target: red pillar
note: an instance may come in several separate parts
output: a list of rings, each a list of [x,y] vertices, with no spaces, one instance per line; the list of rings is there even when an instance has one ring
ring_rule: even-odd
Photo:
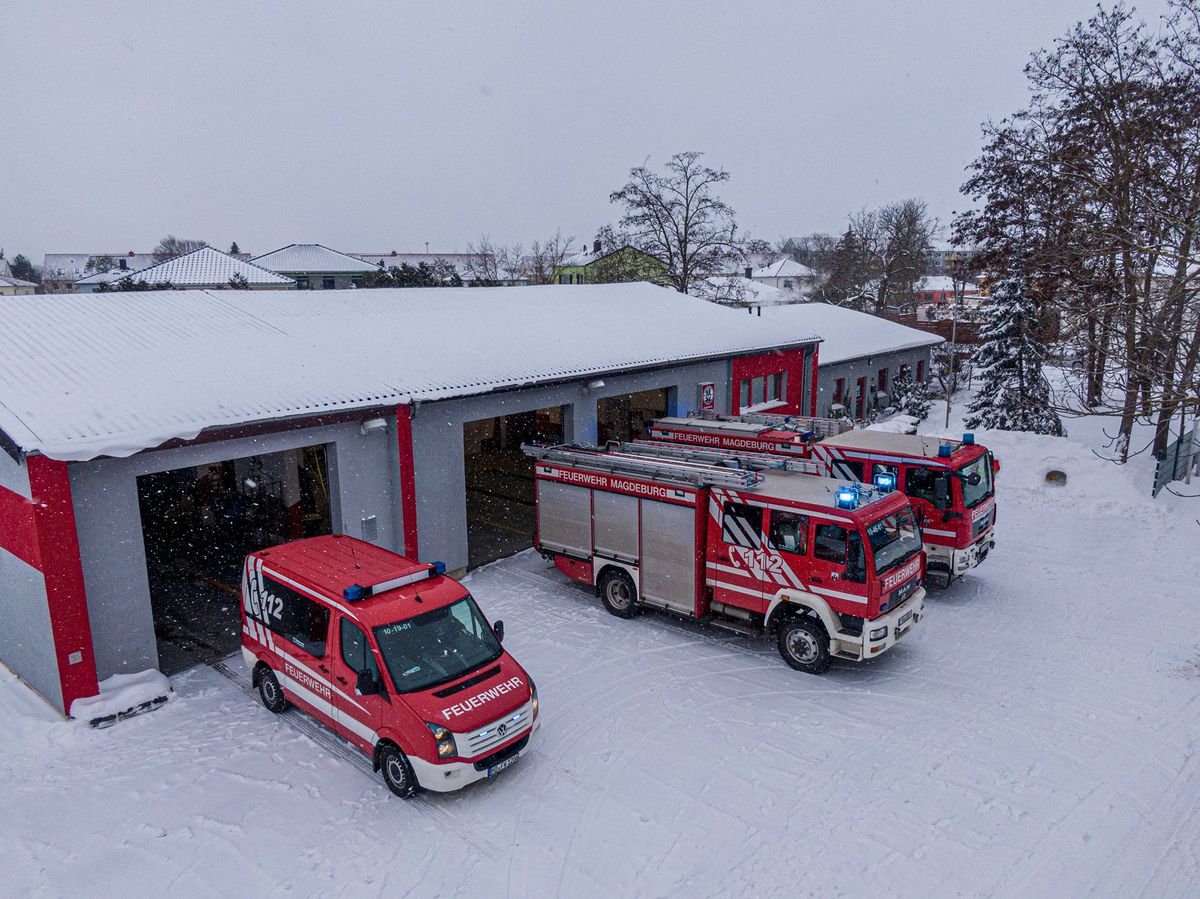
[[[33,505],[37,552],[45,582],[50,620],[61,685],[64,709],[68,712],[74,699],[97,695],[99,691],[77,531],[67,463],[35,454],[26,458]]]
[[[412,432],[412,405],[400,405],[397,410],[397,432],[399,456],[400,497],[403,522],[403,555],[416,561],[419,557],[417,518],[417,503],[414,464],[414,452]]]
[[[819,367],[818,362],[819,343],[813,346],[811,366],[810,407],[809,416],[817,417]]]

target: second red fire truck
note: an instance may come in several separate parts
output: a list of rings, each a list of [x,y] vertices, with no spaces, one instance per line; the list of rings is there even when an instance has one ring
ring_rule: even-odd
[[[537,528],[534,546],[571,579],[596,587],[607,610],[620,617],[632,617],[641,607],[654,608],[747,634],[775,636],[781,656],[791,667],[814,674],[826,670],[832,657],[860,661],[888,651],[924,614],[924,553],[913,511],[902,493],[796,473],[785,460],[751,454],[640,444],[625,444],[604,450],[572,446],[522,448],[535,459]]]
[[[657,419],[650,428],[649,436],[661,442],[759,452],[815,462],[817,474],[895,488],[909,497],[925,538],[929,584],[944,587],[983,561],[994,546],[993,528],[996,512],[994,481],[999,466],[990,452],[967,434],[960,440],[856,428],[841,420],[761,415],[726,416],[706,415]]]

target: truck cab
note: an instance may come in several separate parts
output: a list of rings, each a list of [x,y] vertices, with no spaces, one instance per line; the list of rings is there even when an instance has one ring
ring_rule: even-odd
[[[278,714],[295,705],[367,754],[393,794],[408,798],[419,788],[446,793],[499,773],[523,756],[540,724],[537,690],[525,670],[502,648],[503,622],[490,624],[464,586],[445,575],[442,563],[420,563],[344,534],[300,540],[256,552],[246,558],[242,578],[242,654],[265,707]]]

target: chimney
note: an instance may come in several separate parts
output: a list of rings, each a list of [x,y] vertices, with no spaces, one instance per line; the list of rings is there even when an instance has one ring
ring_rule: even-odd
[[[601,241],[597,238],[593,243],[593,254],[599,254],[601,250]]]

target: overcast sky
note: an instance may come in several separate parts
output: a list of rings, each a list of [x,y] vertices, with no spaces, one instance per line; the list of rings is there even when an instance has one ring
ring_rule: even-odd
[[[0,248],[41,261],[43,252],[147,251],[167,232],[260,253],[293,242],[318,242],[347,251],[457,251],[484,233],[499,241],[529,241],[561,231],[583,239],[619,215],[607,200],[631,166],[692,148],[732,174],[725,193],[745,230],[764,238],[843,228],[847,211],[909,196],[923,197],[941,220],[964,206],[956,191],[979,147],[979,124],[1017,109],[1026,98],[1022,67],[1030,51],[1050,43],[1094,8],[1090,0],[1006,0],[1002,2],[867,2],[523,3],[337,2],[51,3],[3,0],[4,49],[0,54],[3,135],[0,139]],[[1146,18],[1159,16],[1163,3],[1141,3]]]

